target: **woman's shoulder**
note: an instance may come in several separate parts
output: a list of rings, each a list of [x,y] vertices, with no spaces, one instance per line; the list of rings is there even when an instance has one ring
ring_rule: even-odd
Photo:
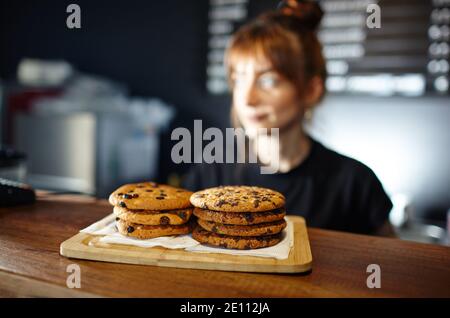
[[[328,174],[322,180],[325,182],[333,185],[333,191],[338,191],[341,195],[341,202],[347,202],[345,210],[349,218],[354,220],[358,226],[350,231],[365,233],[372,233],[380,228],[386,221],[392,207],[392,203],[381,182],[372,169],[360,161],[332,150],[318,143],[321,160],[327,163]]]
[[[346,176],[346,179],[351,178],[364,179],[368,178],[370,179],[377,178],[373,170],[368,166],[362,162],[331,149],[327,147],[318,141],[313,140],[314,153],[311,162],[314,165],[322,171],[330,175]]]

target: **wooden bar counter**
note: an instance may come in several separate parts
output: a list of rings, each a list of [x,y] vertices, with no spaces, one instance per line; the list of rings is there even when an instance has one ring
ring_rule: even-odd
[[[81,229],[111,213],[112,209],[106,201],[86,197],[40,193],[35,204],[8,208],[0,208],[0,296],[5,297],[213,297],[444,297],[450,297],[450,247],[408,242],[396,239],[375,237],[309,228],[308,232],[313,256],[313,270],[305,274],[263,274],[185,269],[99,262],[65,258],[59,255],[59,244],[74,235]],[[81,270],[81,289],[71,289],[66,286],[68,276],[67,265],[77,263]],[[381,269],[381,288],[368,288],[366,282],[369,275],[366,271],[369,264],[378,264]]]

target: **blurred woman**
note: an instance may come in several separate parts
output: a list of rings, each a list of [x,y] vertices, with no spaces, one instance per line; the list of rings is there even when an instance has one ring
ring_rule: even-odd
[[[316,1],[282,1],[278,10],[264,14],[240,28],[234,35],[226,52],[225,60],[232,92],[232,119],[234,126],[243,128],[258,159],[258,164],[203,164],[194,166],[184,180],[185,187],[195,190],[221,185],[256,185],[278,190],[286,196],[287,213],[304,216],[309,226],[368,234],[377,234],[390,232],[388,217],[392,204],[374,173],[364,164],[330,150],[304,132],[302,123],[325,94],[326,68],[321,46],[315,33],[324,14]],[[279,128],[279,141],[275,148],[270,136],[256,136],[257,128]],[[260,165],[271,163],[271,157],[278,154],[278,172],[274,174],[260,174]]]

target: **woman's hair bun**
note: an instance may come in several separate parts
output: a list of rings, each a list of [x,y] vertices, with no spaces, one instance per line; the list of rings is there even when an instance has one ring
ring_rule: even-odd
[[[291,16],[297,18],[298,20],[305,29],[316,30],[318,27],[324,14],[320,6],[317,1],[299,0],[284,0],[279,3],[277,9],[284,15]]]

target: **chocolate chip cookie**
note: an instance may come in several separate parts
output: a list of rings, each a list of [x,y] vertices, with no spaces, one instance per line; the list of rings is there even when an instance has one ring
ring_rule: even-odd
[[[230,225],[212,222],[198,219],[198,224],[204,229],[211,232],[231,236],[240,236],[244,237],[253,236],[259,236],[276,234],[281,232],[286,226],[286,222],[284,219],[273,222],[257,224],[255,225]]]
[[[194,215],[198,217],[198,226],[193,233],[193,238],[203,244],[228,248],[243,249],[250,249],[266,247],[277,244],[281,239],[281,232],[287,226],[284,217],[286,213],[284,208],[285,198],[281,193],[270,189],[252,186],[223,186],[203,190],[193,193],[189,201],[195,206]]]
[[[231,249],[237,249],[241,250],[250,249],[256,249],[260,248],[269,247],[278,244],[281,240],[281,233],[276,234],[272,235],[258,236],[250,236],[244,237],[223,235],[211,232],[204,229],[197,225],[192,234],[193,238],[203,244],[219,247]]]
[[[225,212],[215,211],[197,208],[194,208],[194,215],[203,220],[208,221],[225,224],[244,225],[250,225],[271,222],[282,220],[286,214],[285,209],[281,208],[269,211],[263,212]]]
[[[120,187],[110,195],[109,201],[114,207],[113,211],[116,216],[116,226],[121,234],[141,239],[147,239],[162,236],[186,234],[192,231],[195,220],[191,218],[193,212],[193,208],[189,199],[192,192],[167,185],[150,182],[141,182],[143,183],[129,184]]]
[[[260,212],[272,210],[283,207],[285,203],[285,197],[279,192],[269,189],[252,186],[223,186],[219,187],[211,188],[196,192],[190,197],[190,202],[196,207],[209,210],[227,212]]]
[[[131,210],[166,210],[183,209],[191,207],[190,201],[189,200],[192,192],[183,189],[177,188],[167,185],[159,184],[152,182],[142,182],[144,183],[129,184],[122,186],[112,193],[109,198],[109,201],[112,205],[117,206]]]
[[[151,211],[153,210],[130,210],[121,207],[115,206],[113,210],[114,214],[119,218],[127,222],[136,223],[146,225],[180,225],[186,223],[190,218],[193,212],[192,208],[185,209],[171,210]]]
[[[194,219],[187,223],[180,225],[146,225],[133,223],[129,222],[119,219],[116,223],[117,228],[119,232],[123,235],[140,239],[147,239],[159,237],[164,236],[169,236],[186,234],[190,233],[195,225]]]

